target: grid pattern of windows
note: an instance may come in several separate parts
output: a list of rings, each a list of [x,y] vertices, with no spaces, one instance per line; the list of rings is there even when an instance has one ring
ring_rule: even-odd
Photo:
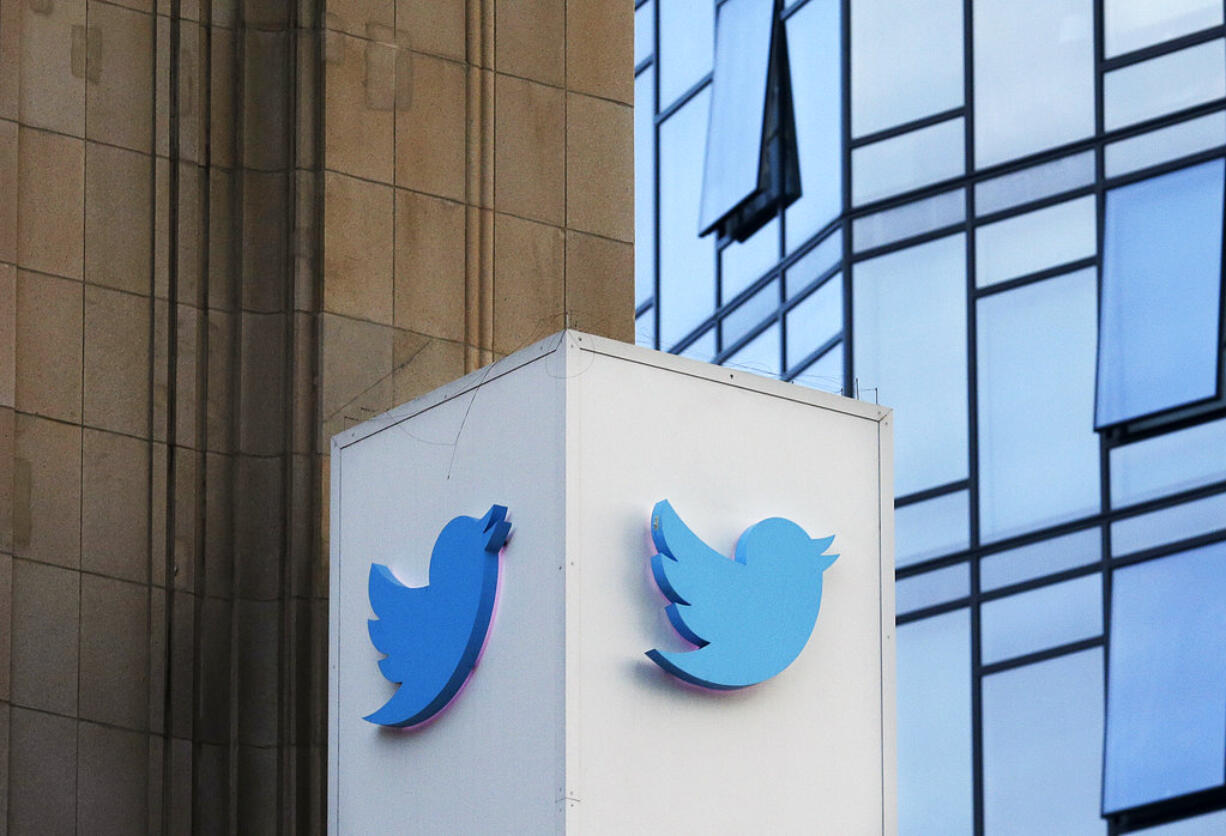
[[[638,214],[637,332],[639,343],[895,407],[900,821],[902,833],[1200,833],[1221,826],[1226,790],[1226,447],[1222,255],[1226,140],[1226,26],[1222,0],[790,0],[775,7],[786,33],[802,195],[742,242],[697,234],[713,85],[717,0],[648,0],[636,4]]]

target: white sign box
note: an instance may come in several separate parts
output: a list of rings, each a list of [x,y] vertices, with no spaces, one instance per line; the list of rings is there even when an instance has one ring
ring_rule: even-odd
[[[896,832],[891,412],[884,408],[575,332],[564,332],[332,439],[329,754],[329,814],[331,833],[892,833]],[[699,540],[731,561],[741,533],[766,518],[786,518],[814,539],[832,536],[837,559],[821,576],[819,614],[805,648],[782,672],[756,685],[729,690],[700,689],[667,672],[644,653],[693,650],[666,616],[667,599],[652,571],[654,505],[665,499]],[[464,688],[429,723],[409,729],[381,727],[364,719],[390,700],[399,686],[383,677],[367,623],[376,616],[368,593],[372,563],[384,566],[406,587],[427,585],[432,547],[448,522],[459,516],[480,518],[495,504],[508,507],[512,533],[501,553],[496,598],[482,654]]]

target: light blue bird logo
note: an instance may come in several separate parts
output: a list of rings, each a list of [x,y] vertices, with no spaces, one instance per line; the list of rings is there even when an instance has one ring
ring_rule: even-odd
[[[475,667],[489,630],[496,597],[500,570],[500,552],[511,531],[506,507],[494,504],[482,519],[460,515],[448,522],[436,539],[431,556],[427,587],[405,587],[384,564],[372,564],[369,576],[369,599],[376,618],[368,621],[369,636],[376,650],[387,655],[378,664],[384,677],[400,686],[386,704],[363,719],[382,726],[413,727],[432,718],[455,698]]]
[[[796,659],[807,644],[816,623],[823,589],[823,574],[839,555],[825,553],[835,537],[811,539],[797,523],[781,518],[768,518],[748,528],[739,538],[733,561],[709,547],[684,524],[667,499],[656,504],[651,516],[651,534],[658,553],[651,558],[652,573],[660,590],[670,602],[665,612],[676,631],[698,649],[680,652],[648,651],[646,655],[667,672],[691,684],[718,690],[731,690],[757,684],[780,673]]]

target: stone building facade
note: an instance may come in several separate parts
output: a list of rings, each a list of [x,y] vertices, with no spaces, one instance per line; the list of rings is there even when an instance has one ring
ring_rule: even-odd
[[[630,340],[633,333],[632,5],[593,0],[0,0],[0,832],[318,832],[324,823],[328,437],[565,326]]]

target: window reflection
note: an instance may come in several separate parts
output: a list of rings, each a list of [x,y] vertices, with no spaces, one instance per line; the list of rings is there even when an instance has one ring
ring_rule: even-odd
[[[1113,573],[1103,811],[1111,812],[1223,784],[1223,764],[1226,760],[1226,626],[1226,544],[1222,543],[1120,569]]]
[[[1104,17],[1105,55],[1110,57],[1133,51],[1222,23],[1223,10],[1221,0],[1164,0],[1157,2],[1150,0],[1104,0]]]
[[[991,834],[1106,834],[1106,825],[1099,815],[1103,730],[1103,653],[1099,647],[985,677],[983,684],[983,762],[985,832]]]
[[[1107,196],[1104,236],[1103,291],[1099,351],[1097,426],[1107,426],[1216,395],[1221,351],[1219,337],[1222,275],[1223,161],[1217,160],[1112,190]]]
[[[1089,136],[1094,133],[1094,81],[1093,0],[1048,0],[1042,3],[1021,3],[1014,0],[976,0],[974,7],[974,100],[976,165],[982,168]]]
[[[664,110],[712,69],[714,49],[714,4],[708,0],[659,0],[659,53],[657,57],[660,75],[660,108]]]

